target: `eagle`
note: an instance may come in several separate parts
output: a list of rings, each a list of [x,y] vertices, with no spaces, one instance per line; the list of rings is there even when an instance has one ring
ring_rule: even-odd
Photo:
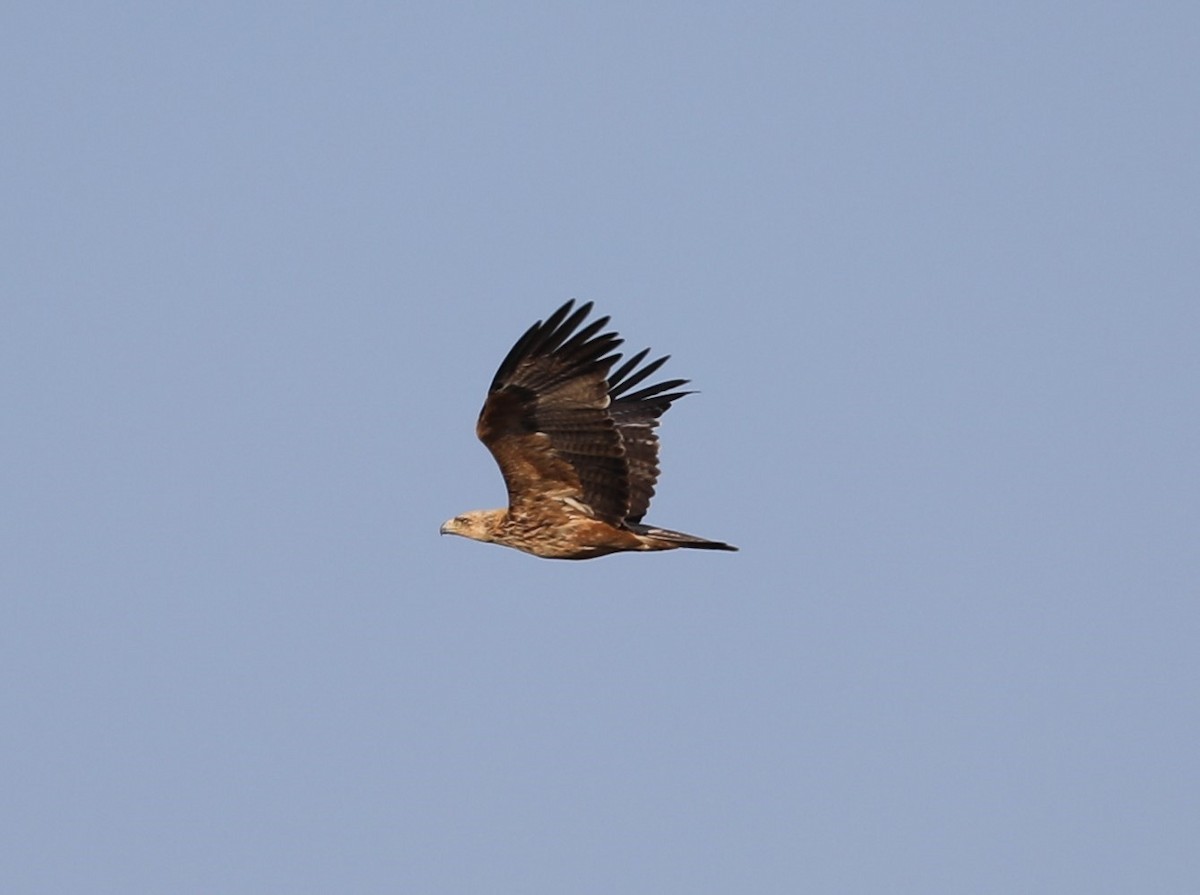
[[[689,380],[673,379],[635,389],[665,364],[668,355],[644,364],[649,348],[638,352],[612,371],[623,355],[613,352],[623,341],[615,332],[602,332],[611,319],[606,315],[583,325],[594,305],[589,301],[575,309],[573,298],[544,320],[534,323],[509,351],[496,372],[476,425],[476,434],[496,459],[508,491],[508,508],[469,511],[443,523],[440,532],[511,547],[539,557],[558,559],[587,559],[625,551],[658,551],[685,548],[734,551],[732,545],[642,523],[659,477],[657,425],[672,403],[692,392],[679,390]]]

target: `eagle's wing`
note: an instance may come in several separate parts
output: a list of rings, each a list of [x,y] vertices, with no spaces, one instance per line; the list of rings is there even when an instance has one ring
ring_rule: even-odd
[[[629,512],[631,493],[626,448],[611,411],[606,374],[620,356],[612,353],[622,340],[613,333],[598,334],[610,318],[602,317],[575,332],[593,306],[588,301],[572,313],[574,302],[569,301],[548,318],[533,325],[512,348],[497,371],[477,423],[477,435],[495,457],[508,489],[510,513],[518,515],[546,510],[548,502],[574,501],[596,518],[619,526]]]
[[[628,394],[630,389],[638,385],[655,372],[669,359],[665,355],[636,370],[650,350],[644,349],[624,363],[609,379],[610,411],[622,440],[629,472],[629,507],[625,518],[628,523],[639,523],[647,511],[659,475],[658,456],[659,443],[656,431],[659,417],[671,406],[672,402],[690,393],[686,391],[672,391],[687,383],[685,379],[668,380]]]

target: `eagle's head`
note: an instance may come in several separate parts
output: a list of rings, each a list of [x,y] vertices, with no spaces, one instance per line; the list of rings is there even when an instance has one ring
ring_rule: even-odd
[[[483,542],[494,542],[499,528],[506,513],[502,508],[493,510],[475,510],[460,514],[442,524],[440,534],[452,534]]]

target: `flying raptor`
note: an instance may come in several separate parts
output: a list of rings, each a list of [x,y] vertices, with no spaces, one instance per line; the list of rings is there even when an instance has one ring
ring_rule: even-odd
[[[593,308],[590,301],[575,309],[573,299],[525,332],[498,367],[476,425],[476,434],[494,456],[508,489],[508,508],[465,512],[443,523],[440,532],[510,547],[544,558],[587,559],[624,551],[657,551],[684,548],[736,550],[732,545],[642,523],[659,476],[657,427],[660,416],[677,400],[691,392],[678,390],[689,380],[670,379],[632,391],[665,364],[667,356],[642,364],[650,349],[640,351],[611,372],[622,356],[613,351],[624,341],[612,332],[602,332],[611,318],[604,316],[581,326]]]

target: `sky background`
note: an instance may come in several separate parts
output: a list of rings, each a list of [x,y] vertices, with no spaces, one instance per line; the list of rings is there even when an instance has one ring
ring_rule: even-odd
[[[1200,12],[1189,3],[299,3],[17,3],[1,16],[0,481],[0,888],[11,893],[1055,893],[1200,892]],[[739,554],[692,552],[557,563],[437,534],[443,519],[504,501],[501,479],[472,428],[494,368],[525,327],[571,297],[595,301],[635,350],[649,344],[698,389],[664,419],[663,476],[648,521],[739,544]]]

